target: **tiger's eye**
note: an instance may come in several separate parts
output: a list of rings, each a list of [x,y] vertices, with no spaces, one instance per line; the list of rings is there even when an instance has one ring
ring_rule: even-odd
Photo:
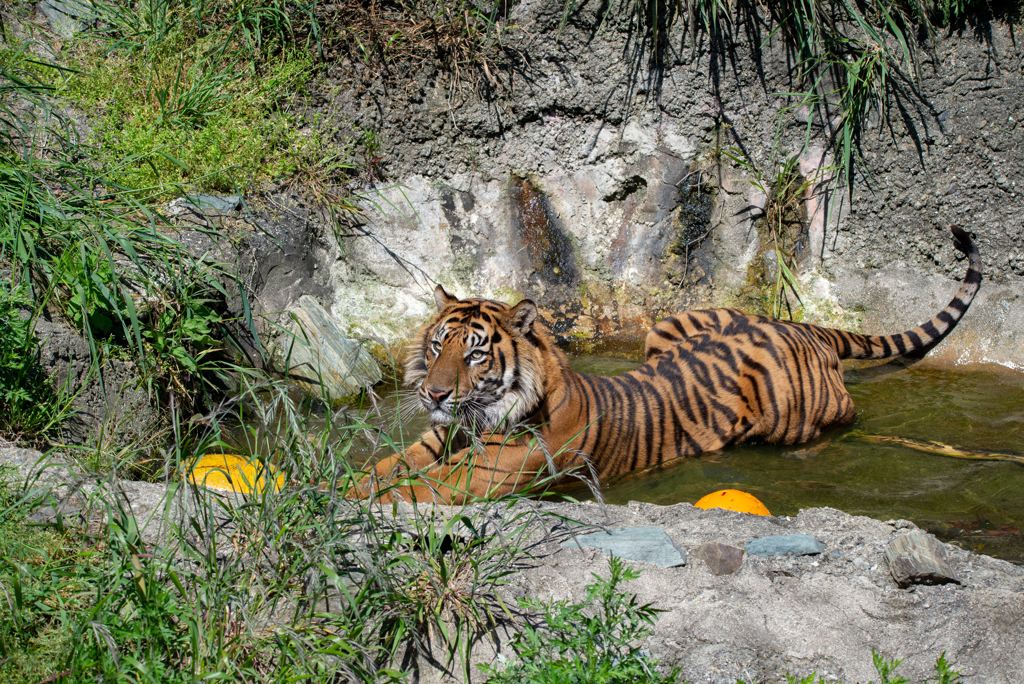
[[[472,361],[477,361],[483,358],[486,354],[482,351],[478,350],[472,353],[469,358]]]
[[[442,346],[438,340],[433,340],[430,345],[431,350],[436,354],[439,354]]]

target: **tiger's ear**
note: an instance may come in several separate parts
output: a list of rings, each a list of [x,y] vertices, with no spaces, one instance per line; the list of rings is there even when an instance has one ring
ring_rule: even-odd
[[[538,313],[535,303],[529,299],[524,299],[511,309],[508,316],[508,321],[511,328],[523,335],[528,334],[531,330]]]
[[[434,290],[434,298],[439,311],[440,311],[450,305],[455,304],[458,300],[457,298],[452,296],[445,290],[441,284],[437,284]]]

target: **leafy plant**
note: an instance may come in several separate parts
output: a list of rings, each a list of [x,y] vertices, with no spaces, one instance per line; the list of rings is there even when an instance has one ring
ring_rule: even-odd
[[[657,663],[634,642],[652,634],[658,611],[649,604],[639,604],[636,597],[622,592],[620,585],[638,577],[640,573],[624,565],[621,559],[610,557],[608,579],[595,576],[596,582],[586,586],[586,600],[580,604],[561,601],[546,603],[531,599],[520,600],[521,609],[541,613],[540,625],[525,624],[522,631],[513,636],[510,645],[518,659],[501,670],[489,665],[480,666],[491,684],[530,682],[536,684],[599,684],[668,683],[678,681],[678,668],[662,676],[657,671]]]
[[[879,676],[879,684],[911,684],[909,679],[893,674],[903,660],[887,659],[872,649],[873,664]],[[935,662],[934,669],[938,678],[934,680],[929,679],[924,681],[923,684],[960,684],[962,680],[960,678],[961,673],[952,669],[945,657],[944,651]],[[787,675],[787,683],[792,684],[814,684],[817,676],[817,684],[825,684],[825,679],[813,673],[805,677],[799,679],[791,675]],[[741,680],[738,684],[745,684]],[[873,681],[867,684],[874,684]]]
[[[961,680],[961,672],[953,669],[949,662],[947,661],[945,652],[943,652],[936,661],[935,666],[935,671],[937,676],[935,680],[929,680],[936,684],[960,684]]]
[[[192,255],[183,246],[160,230],[163,220],[150,206],[156,196],[119,187],[109,170],[96,166],[88,148],[82,146],[61,116],[51,110],[47,96],[54,91],[38,73],[57,68],[31,60],[22,49],[0,55],[0,89],[10,97],[0,100],[0,117],[14,125],[0,141],[0,255],[11,280],[23,291],[30,310],[41,310],[44,304],[65,317],[87,339],[93,360],[99,364],[112,347],[135,357],[142,375],[156,395],[176,394],[188,405],[207,379],[225,374],[225,363],[209,354],[230,334],[215,304],[228,297],[224,283],[233,284],[245,298],[237,278],[220,265]],[[16,96],[24,99],[40,115],[30,118],[17,115],[13,109]],[[44,146],[57,144],[59,155]]]
[[[24,287],[11,288],[9,284],[0,285],[0,434],[19,435],[38,440],[51,431],[74,412],[70,405],[71,400],[66,391],[59,392],[51,384],[39,361],[39,342],[34,333],[36,312],[28,298]]]
[[[752,302],[756,308],[763,308],[763,313],[777,317],[781,316],[784,308],[793,316],[786,294],[788,289],[799,302],[798,280],[794,272],[794,254],[792,249],[798,229],[807,221],[804,200],[820,177],[806,177],[800,172],[799,157],[791,156],[776,165],[774,176],[767,181],[762,172],[742,156],[741,151],[733,148],[723,152],[733,162],[751,172],[754,177],[749,181],[765,198],[765,204],[760,214],[754,218],[762,239],[762,247],[758,258],[752,261],[748,271],[748,282],[757,293],[766,293],[765,302]],[[819,170],[819,174],[826,174],[833,169]],[[770,253],[773,258],[761,258],[764,253]]]

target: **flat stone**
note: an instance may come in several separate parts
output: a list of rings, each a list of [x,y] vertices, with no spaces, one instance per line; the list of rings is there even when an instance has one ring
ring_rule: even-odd
[[[961,583],[950,567],[944,545],[931,536],[918,529],[910,533],[897,538],[888,544],[884,553],[884,560],[897,585],[904,588],[914,584],[934,585],[952,583]]]
[[[651,564],[666,568],[685,565],[687,561],[685,551],[673,542],[660,526],[645,526],[606,530],[578,536],[562,543],[562,547],[575,547],[579,546],[597,548],[607,555],[613,555],[619,558]]]
[[[208,214],[213,213],[232,216],[237,215],[242,208],[242,201],[240,195],[223,196],[204,193],[199,193],[187,196],[187,200],[193,205]]]
[[[744,550],[716,542],[710,542],[700,546],[695,553],[696,557],[704,561],[712,573],[717,576],[732,574],[738,571],[742,565]]]
[[[85,30],[96,19],[96,15],[90,7],[88,2],[73,0],[42,0],[39,4],[39,9],[48,20],[53,31],[64,38],[71,38],[78,33]]]
[[[176,224],[195,225],[201,227],[209,227],[213,225],[220,225],[225,218],[235,218],[239,216],[243,205],[241,197],[237,195],[225,196],[214,195],[205,193],[197,193],[174,199],[167,206],[166,215],[170,218],[174,219]]]
[[[807,534],[792,534],[790,535],[778,535],[758,538],[747,541],[744,547],[748,555],[773,556],[785,556],[789,554],[798,555],[813,555],[822,553],[824,549],[818,540]]]
[[[317,301],[308,295],[301,295],[297,306],[288,309],[289,318],[282,327],[288,332],[279,336],[275,342],[275,362],[283,372],[286,360],[289,377],[313,391],[319,391],[320,385],[335,400],[350,396],[381,381],[382,373],[373,356],[364,347],[362,343],[344,336],[338,324]]]

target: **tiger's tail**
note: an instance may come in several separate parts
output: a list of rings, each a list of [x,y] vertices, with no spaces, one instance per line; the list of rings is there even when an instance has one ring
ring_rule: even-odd
[[[862,335],[838,330],[824,329],[831,343],[837,350],[841,358],[876,359],[895,357],[931,347],[948,335],[966,312],[977,292],[982,278],[982,264],[979,252],[971,237],[958,226],[951,226],[955,248],[969,257],[969,266],[959,291],[948,305],[928,321],[917,327],[902,333],[885,336]]]

